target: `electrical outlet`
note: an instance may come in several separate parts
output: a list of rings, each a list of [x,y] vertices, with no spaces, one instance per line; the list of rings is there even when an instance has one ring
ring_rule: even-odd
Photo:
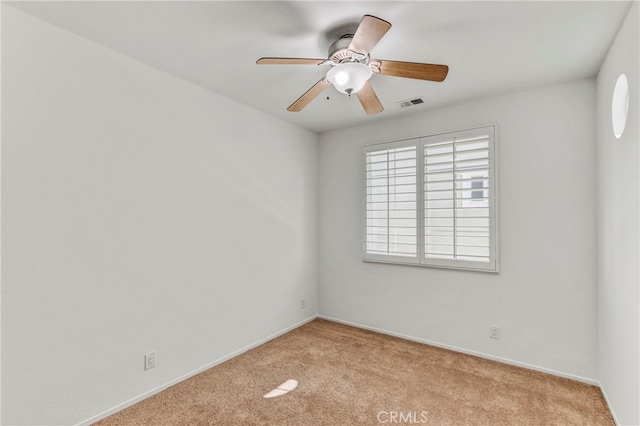
[[[499,339],[500,337],[500,328],[497,326],[490,326],[489,329],[489,337],[495,339]]]
[[[155,367],[155,352],[152,352],[145,355],[145,362],[144,367],[146,371]]]
[[[306,307],[306,299],[302,298],[304,299],[301,299],[300,304],[301,309],[305,309]]]

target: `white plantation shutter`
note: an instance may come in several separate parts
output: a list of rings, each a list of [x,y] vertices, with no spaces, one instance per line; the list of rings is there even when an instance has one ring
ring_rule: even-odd
[[[393,148],[372,150],[365,153],[366,173],[365,179],[366,185],[366,195],[365,258],[372,259],[383,259],[390,256],[402,258],[406,261],[418,261],[417,171],[418,173],[417,146],[413,143],[412,146],[401,146]]]
[[[368,260],[476,270],[497,271],[497,221],[495,163],[495,125],[480,128],[437,135],[422,138],[365,147],[365,181],[366,191],[365,206],[364,259]]]
[[[465,267],[472,269],[496,270],[495,213],[494,192],[495,186],[493,169],[494,153],[494,127],[487,127],[424,138],[422,140],[424,175],[424,263],[439,266]]]

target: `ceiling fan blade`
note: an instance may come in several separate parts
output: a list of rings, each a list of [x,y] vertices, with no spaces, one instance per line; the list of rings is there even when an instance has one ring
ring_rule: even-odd
[[[328,80],[324,77],[319,81],[306,92],[303,95],[287,108],[287,110],[292,112],[296,112],[300,111],[317,96],[330,84]]]
[[[269,57],[262,57],[255,62],[258,64],[284,64],[307,65],[319,65],[328,60],[324,59],[298,58],[291,58]]]
[[[384,60],[376,60],[371,61],[373,71],[385,75],[400,77],[426,80],[431,81],[442,82],[446,77],[448,73],[448,66],[442,65],[420,63],[396,61]],[[379,69],[377,71],[375,65],[376,61],[380,63]]]
[[[371,84],[367,81],[361,90],[359,90],[356,94],[360,102],[368,115],[372,115],[376,114],[380,112],[384,109],[377,96]]]
[[[390,23],[379,18],[369,15],[364,15],[353,37],[348,49],[355,52],[365,55],[368,55],[373,48],[381,39],[391,27]]]

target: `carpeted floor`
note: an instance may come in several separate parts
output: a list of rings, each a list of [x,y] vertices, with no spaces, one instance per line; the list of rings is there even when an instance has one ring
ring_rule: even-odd
[[[599,388],[581,383],[405,340],[321,320],[315,320],[295,330],[191,378],[97,423],[101,426],[132,425],[365,425],[387,424],[475,425],[614,425]],[[288,379],[299,380],[298,388],[286,395],[271,399],[262,396]]]

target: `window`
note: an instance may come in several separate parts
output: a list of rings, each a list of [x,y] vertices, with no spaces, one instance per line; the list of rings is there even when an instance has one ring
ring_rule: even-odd
[[[485,184],[485,180],[479,180],[477,176],[471,182],[471,187],[472,189],[470,198],[475,202],[484,201],[485,196],[486,193],[484,189]]]
[[[485,127],[381,144],[365,146],[365,187],[364,260],[498,272],[497,247],[497,206],[495,168],[495,126]]]

